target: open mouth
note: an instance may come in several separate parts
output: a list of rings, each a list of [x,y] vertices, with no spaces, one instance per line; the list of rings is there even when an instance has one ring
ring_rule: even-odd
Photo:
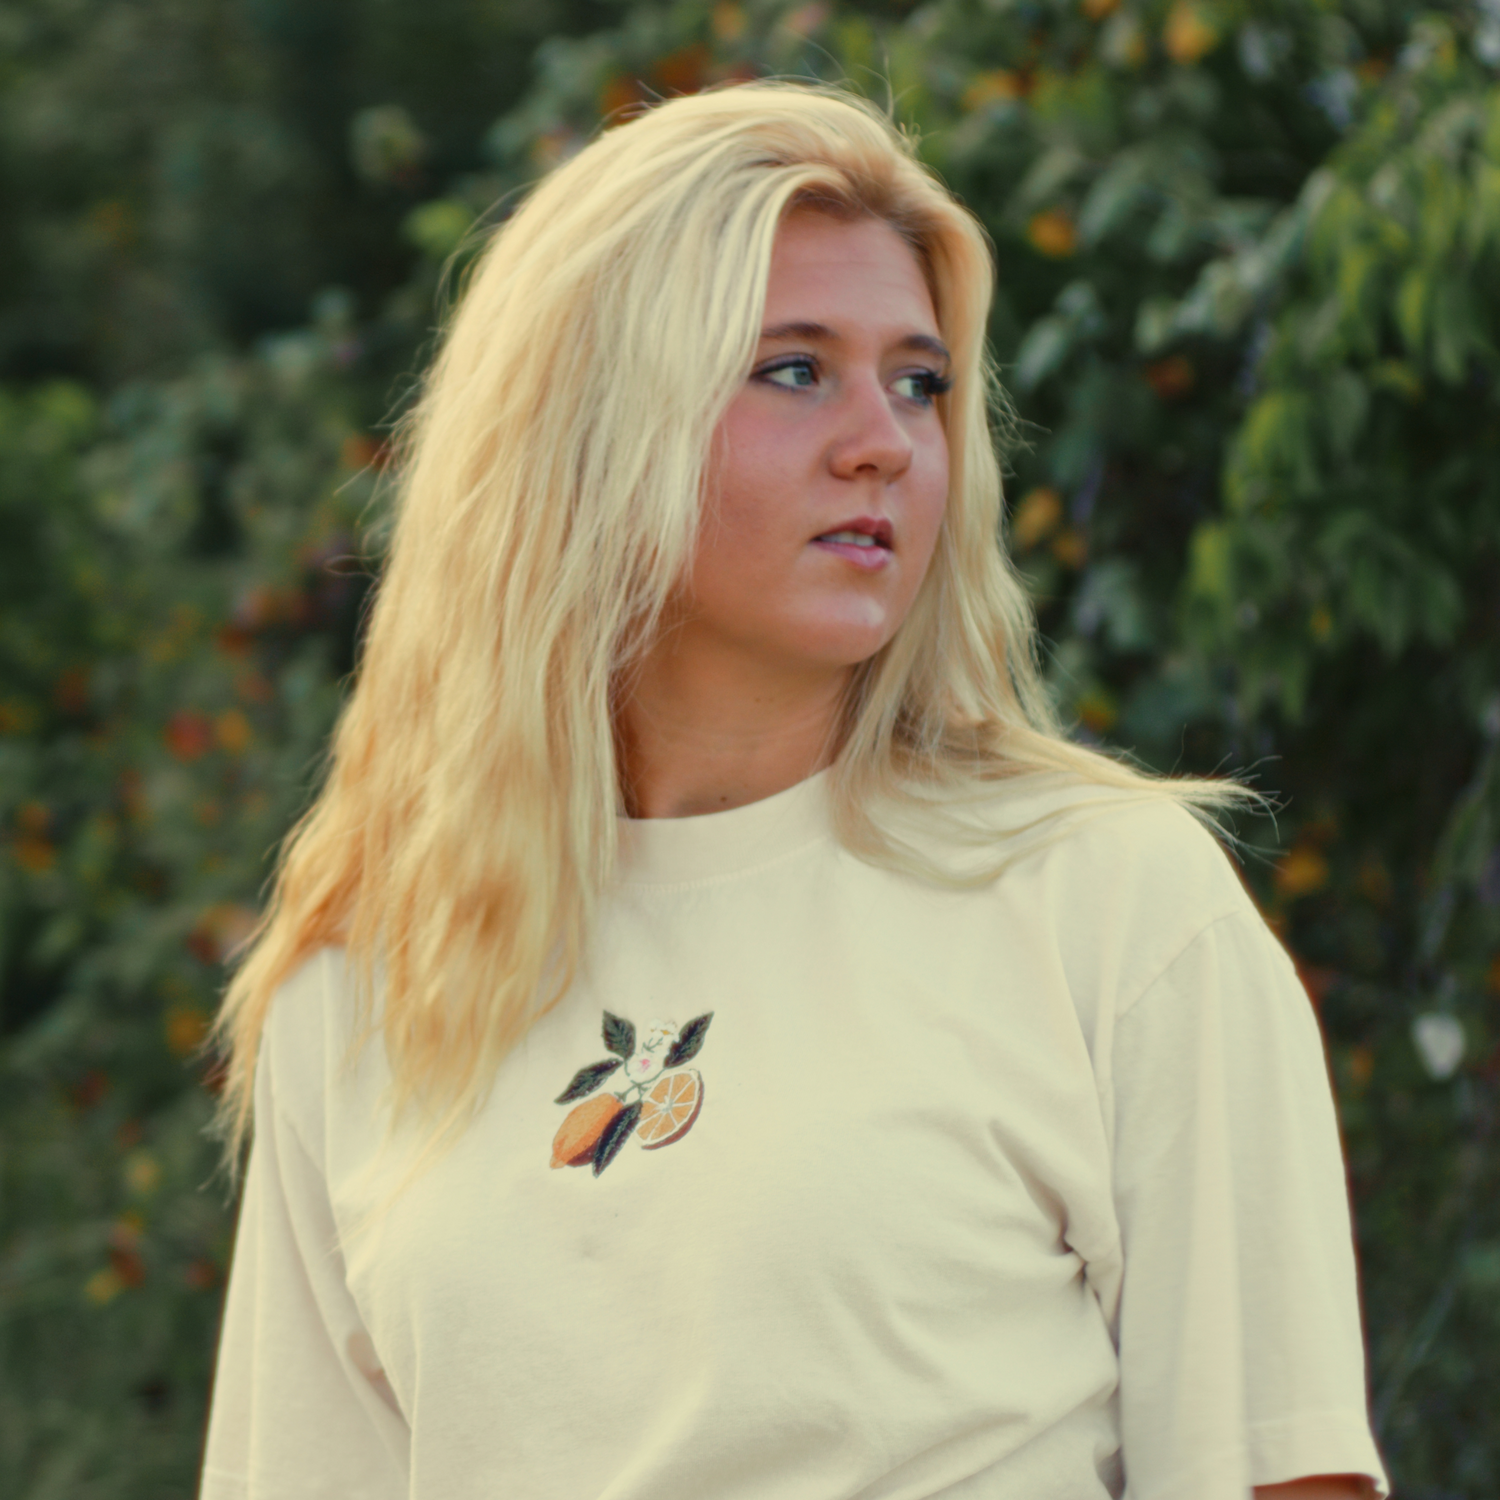
[[[887,545],[867,534],[853,531],[838,531],[821,535],[814,539],[821,542],[852,545],[860,547],[879,548]]]
[[[823,544],[889,551],[893,548],[893,527],[887,519],[861,518],[843,527],[819,535],[813,539]]]

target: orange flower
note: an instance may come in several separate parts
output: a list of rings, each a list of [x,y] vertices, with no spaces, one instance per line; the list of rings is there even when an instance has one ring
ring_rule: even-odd
[[[164,1030],[168,1048],[175,1056],[186,1057],[198,1049],[207,1031],[207,1021],[203,1014],[193,1006],[172,1006],[167,1013],[164,1024]]]
[[[213,728],[209,719],[201,713],[190,710],[182,710],[172,715],[164,732],[164,739],[168,749],[177,758],[184,761],[197,760],[211,748],[213,741]]]
[[[83,711],[88,706],[89,688],[89,676],[86,668],[77,667],[64,670],[53,685],[53,700],[56,706],[65,713],[75,714]]]
[[[215,722],[215,733],[220,746],[234,756],[240,754],[248,747],[252,737],[251,726],[245,714],[238,709],[229,709],[218,716]]]
[[[50,811],[44,803],[33,800],[21,804],[16,813],[17,822],[22,831],[26,834],[40,837],[46,833],[50,825]]]
[[[383,458],[383,444],[366,435],[351,434],[343,440],[340,453],[340,461],[343,468],[357,472],[371,466],[378,466]]]
[[[1182,65],[1191,65],[1212,50],[1219,40],[1218,32],[1208,21],[1201,10],[1189,0],[1179,0],[1170,13],[1163,34],[1163,44],[1173,61]]]
[[[1037,252],[1050,258],[1066,258],[1074,255],[1077,239],[1075,225],[1070,215],[1061,209],[1050,209],[1034,215],[1027,226],[1027,239]]]
[[[828,17],[828,6],[821,0],[812,0],[787,16],[783,22],[784,28],[797,37],[807,37],[822,27]]]
[[[17,863],[30,874],[38,875],[47,873],[55,864],[56,851],[52,844],[44,838],[28,836],[17,840],[14,846],[14,857]]]
[[[651,79],[664,95],[678,95],[696,92],[702,88],[707,80],[709,57],[708,49],[699,42],[680,48],[661,58],[652,66]]]
[[[1094,691],[1081,696],[1076,705],[1076,712],[1081,723],[1095,734],[1104,734],[1117,722],[1118,712],[1112,700],[1101,691]]]
[[[979,73],[971,80],[962,97],[963,110],[972,112],[993,103],[1004,102],[1021,97],[1024,92],[1020,75],[1010,70],[998,69]]]
[[[598,114],[607,120],[617,115],[628,117],[638,107],[645,102],[646,96],[639,79],[627,74],[614,76],[601,90],[597,100]]]
[[[250,907],[233,903],[222,903],[208,907],[201,915],[186,940],[188,948],[202,963],[209,964],[222,963],[252,932],[258,919],[255,911]]]
[[[1277,865],[1274,878],[1277,890],[1288,899],[1295,899],[1322,890],[1330,878],[1327,859],[1316,849],[1303,844],[1289,851]]]
[[[1054,533],[1062,519],[1062,500],[1057,490],[1049,486],[1032,488],[1022,499],[1015,512],[1011,528],[1013,546],[1020,552],[1028,551]]]
[[[1087,558],[1088,547],[1086,538],[1077,528],[1069,527],[1060,532],[1053,541],[1051,549],[1054,557],[1065,567],[1074,570],[1082,567]]]
[[[190,1262],[183,1272],[184,1281],[192,1290],[210,1290],[216,1285],[218,1278],[217,1269],[210,1261],[200,1258]]]
[[[1188,394],[1194,387],[1196,374],[1192,361],[1179,354],[1170,356],[1146,365],[1141,372],[1160,400],[1174,401]]]
[[[711,25],[715,38],[722,42],[732,42],[739,39],[746,27],[746,18],[742,7],[731,0],[718,0],[711,13]]]

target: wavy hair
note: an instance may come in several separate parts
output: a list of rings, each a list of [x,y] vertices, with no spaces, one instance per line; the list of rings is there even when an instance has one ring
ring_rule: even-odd
[[[952,353],[952,389],[938,401],[950,451],[950,493],[935,555],[908,616],[889,644],[854,673],[830,784],[838,836],[859,855],[944,878],[880,809],[939,814],[1001,778],[1040,771],[1204,808],[1234,800],[1233,783],[1160,781],[1069,741],[1054,719],[1036,667],[1036,631],[1025,592],[1000,543],[1003,492],[991,418],[999,392],[984,347],[994,268],[984,230],[916,158],[913,143],[872,105],[834,88],[765,81],[670,100],[604,133],[544,180],[484,248],[401,439],[397,515],[354,686],[336,729],[323,790],[284,844],[270,901],[216,1020],[212,1039],[228,1056],[218,1118],[233,1172],[250,1125],[258,1043],[277,987],[316,948],[342,944],[356,965],[363,1041],[380,1030],[391,1066],[391,1119],[419,1103],[430,1147],[455,1136],[483,1101],[503,1056],[570,983],[616,862],[620,775],[612,705],[690,561],[714,430],[755,357],[774,238],[784,215],[798,206],[886,221],[910,243],[927,277],[940,330]]]

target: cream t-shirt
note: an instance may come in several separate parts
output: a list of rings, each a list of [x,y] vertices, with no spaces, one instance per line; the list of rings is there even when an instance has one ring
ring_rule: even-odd
[[[859,861],[830,836],[826,773],[761,802],[716,815],[625,824],[622,877],[601,911],[585,973],[504,1063],[486,1107],[460,1141],[365,1235],[350,1230],[384,1185],[368,1173],[383,1140],[381,1044],[342,1068],[353,1010],[341,953],[318,953],[276,997],[259,1061],[256,1126],[224,1316],[201,1500],[1105,1500],[1242,1500],[1250,1487],[1323,1472],[1385,1476],[1371,1435],[1345,1178],[1319,1029],[1292,967],[1211,836],[1170,804],[1114,799],[984,888],[953,892]],[[1002,823],[1096,792],[1033,795],[1020,787],[996,797]]]

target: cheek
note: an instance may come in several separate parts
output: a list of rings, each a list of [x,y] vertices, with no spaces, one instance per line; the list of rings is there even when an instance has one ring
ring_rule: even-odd
[[[949,486],[950,468],[946,443],[939,438],[921,458],[918,482],[911,487],[910,524],[913,538],[924,551],[926,561],[930,561],[946,510]]]
[[[794,465],[792,441],[784,423],[776,424],[751,404],[744,401],[729,411],[721,428],[709,516],[717,515],[722,524],[761,532],[772,529],[778,498],[786,496]]]
[[[697,558],[699,568],[753,574],[758,563],[768,566],[786,562],[780,555],[794,539],[803,541],[797,503],[802,488],[797,482],[797,464],[793,441],[789,441],[783,424],[775,430],[755,412],[731,411],[722,426],[707,485]]]

